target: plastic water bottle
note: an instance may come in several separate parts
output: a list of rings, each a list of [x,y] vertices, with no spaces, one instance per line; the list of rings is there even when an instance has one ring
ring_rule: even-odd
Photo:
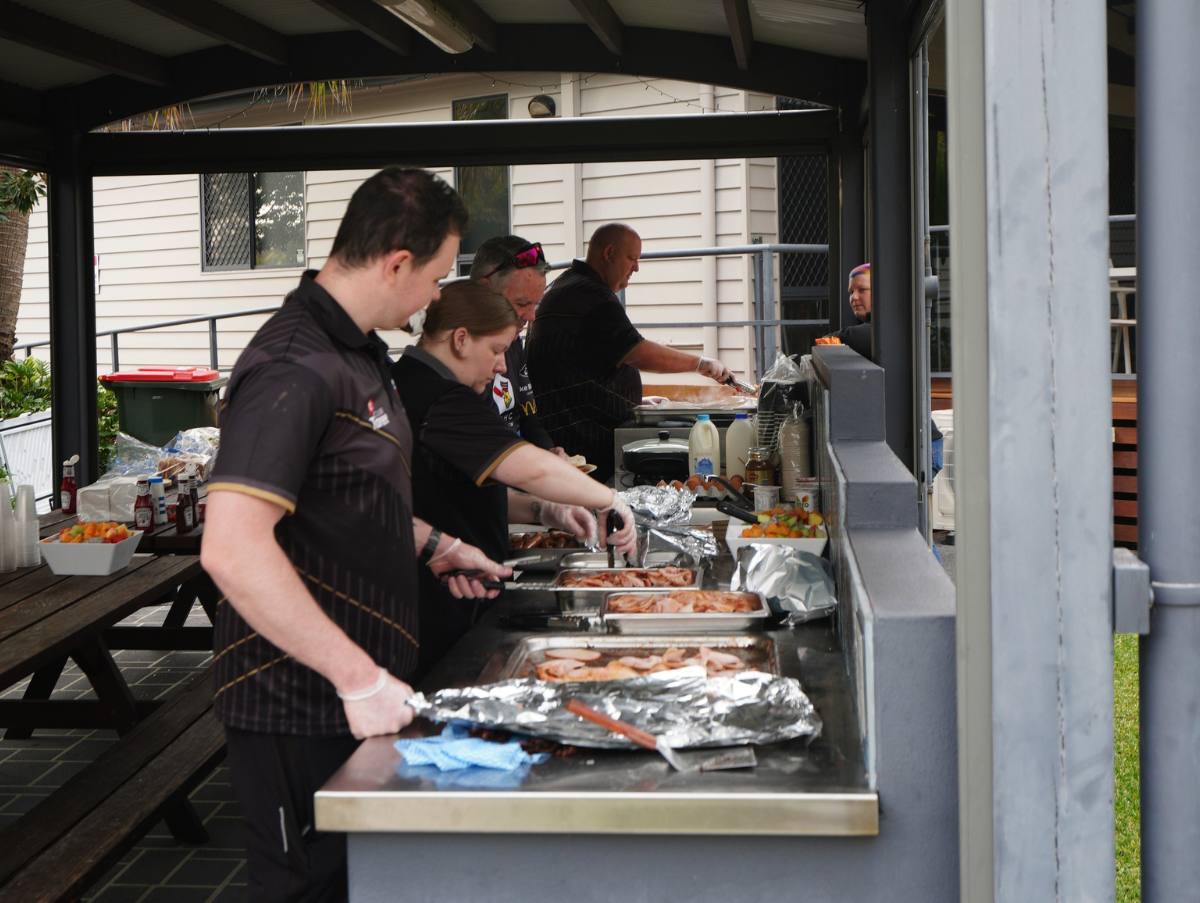
[[[707,478],[720,473],[720,439],[718,430],[707,414],[700,414],[689,435],[689,460],[691,473]]]

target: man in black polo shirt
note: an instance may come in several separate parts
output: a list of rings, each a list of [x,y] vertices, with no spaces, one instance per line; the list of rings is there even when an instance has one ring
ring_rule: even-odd
[[[417,662],[417,569],[481,568],[492,579],[511,573],[478,551],[412,517],[412,434],[390,375],[386,345],[373,330],[398,327],[436,296],[469,223],[466,210],[455,192],[429,172],[388,168],[369,179],[353,194],[327,262],[319,273],[308,273],[243,352],[232,374],[221,415],[222,453],[210,484],[201,563],[227,597],[219,606],[215,633],[216,711],[226,727],[228,761],[245,820],[250,894],[253,901],[345,900],[345,838],[315,831],[312,795],[352,753],[360,738],[397,732],[412,720],[407,679]],[[456,596],[484,596],[482,584],[454,577],[450,588]]]
[[[526,352],[541,422],[552,439],[570,454],[582,454],[598,468],[591,476],[606,483],[614,473],[614,430],[631,416],[634,407],[642,401],[641,371],[660,373],[698,372],[722,383],[731,373],[720,361],[694,355],[645,339],[632,325],[616,293],[626,287],[632,274],[638,271],[642,240],[632,228],[619,222],[600,226],[590,238],[586,261],[574,260],[570,269],[555,281],[543,298],[530,329]]]

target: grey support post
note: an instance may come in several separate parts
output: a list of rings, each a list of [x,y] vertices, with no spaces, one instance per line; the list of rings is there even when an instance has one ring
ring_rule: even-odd
[[[1200,766],[1196,741],[1200,734],[1200,476],[1196,472],[1195,457],[1200,435],[1200,356],[1200,322],[1188,292],[1181,295],[1175,289],[1200,277],[1200,230],[1195,217],[1200,205],[1200,171],[1194,151],[1200,138],[1200,61],[1194,49],[1200,38],[1200,7],[1192,0],[1140,0],[1137,9],[1137,159],[1139,439],[1139,552],[1150,569],[1154,598],[1149,634],[1140,640],[1142,899],[1146,903],[1197,899],[1200,889]]]
[[[1108,373],[1106,28],[1104,4],[1024,0],[947,0],[947,24],[956,490],[961,896],[962,901],[1113,900],[1114,892],[1113,729],[1112,723],[1110,378]]]
[[[888,445],[911,472],[914,468],[913,421],[913,353],[911,255],[912,251],[910,97],[908,34],[903,13],[909,5],[903,0],[871,0],[866,9],[868,42],[871,225],[873,360],[885,370]]]

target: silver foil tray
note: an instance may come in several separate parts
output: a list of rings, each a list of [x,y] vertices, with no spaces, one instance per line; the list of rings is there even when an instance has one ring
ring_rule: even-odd
[[[601,610],[602,621],[608,631],[623,634],[650,635],[707,632],[719,633],[762,629],[771,615],[767,600],[759,593],[736,593],[736,595],[753,597],[759,605],[755,611],[747,613],[631,613],[611,612],[607,610],[608,598],[628,593],[623,590],[606,591]],[[656,593],[664,595],[669,591],[658,589]],[[639,595],[651,595],[643,591],[639,591]]]
[[[609,657],[628,655],[644,656],[662,652],[671,647],[694,649],[701,645],[719,651],[737,654],[746,663],[747,668],[775,675],[781,674],[775,643],[771,638],[760,635],[700,635],[675,633],[669,635],[641,636],[587,635],[575,634],[525,637],[513,650],[496,679],[498,681],[536,676],[536,666],[546,660],[545,653],[548,649],[577,648],[593,649]]]
[[[615,592],[663,592],[667,590],[662,587],[636,587],[615,589],[607,587],[565,587],[560,584],[571,572],[593,574],[637,570],[645,570],[645,568],[631,568],[597,569],[584,568],[571,570],[561,569],[555,577],[551,588],[556,594],[560,611],[564,613],[599,612],[606,597]],[[689,568],[692,572],[692,583],[676,589],[698,589],[702,579],[702,574],[699,568]]]

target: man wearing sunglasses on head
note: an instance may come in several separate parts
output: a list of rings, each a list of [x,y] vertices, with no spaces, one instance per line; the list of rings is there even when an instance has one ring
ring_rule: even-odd
[[[537,305],[545,291],[548,265],[540,243],[532,242],[515,235],[493,237],[482,243],[477,251],[469,274],[471,280],[489,285],[504,296],[520,319],[523,329],[534,321]],[[495,404],[502,419],[526,441],[567,458],[566,453],[552,441],[539,421],[521,337],[519,334],[506,352],[506,372],[496,375],[483,395]]]
[[[527,356],[543,422],[550,436],[573,453],[582,454],[598,468],[591,476],[606,483],[615,470],[614,430],[632,416],[634,407],[643,401],[640,372],[667,373],[697,372],[720,383],[732,377],[728,368],[718,360],[697,356],[644,338],[631,323],[617,294],[639,269],[642,243],[636,231],[622,223],[608,223],[597,228],[589,241],[586,260],[574,260],[570,269],[553,283],[540,306],[538,317],[530,329]]]

